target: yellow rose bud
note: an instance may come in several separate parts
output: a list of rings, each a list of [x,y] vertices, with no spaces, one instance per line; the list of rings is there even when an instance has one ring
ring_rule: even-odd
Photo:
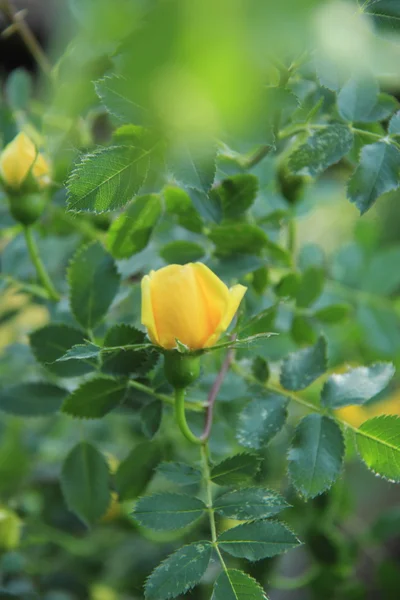
[[[25,133],[21,132],[6,146],[0,156],[0,174],[6,186],[14,190],[20,189],[25,181],[30,173],[38,187],[44,187],[50,182],[50,167],[43,155],[39,153],[31,139]]]
[[[146,275],[142,281],[142,324],[147,328],[148,334],[152,342],[166,349],[176,348],[176,338],[192,351],[214,345],[230,324],[245,293],[247,288],[238,284],[229,289],[208,267],[200,263],[190,263],[185,265],[170,265]]]

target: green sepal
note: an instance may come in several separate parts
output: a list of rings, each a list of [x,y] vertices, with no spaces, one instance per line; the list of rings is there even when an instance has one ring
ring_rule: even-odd
[[[184,353],[174,350],[164,352],[164,371],[167,381],[176,389],[184,389],[195,381],[196,381],[200,374],[200,357],[192,354]]]

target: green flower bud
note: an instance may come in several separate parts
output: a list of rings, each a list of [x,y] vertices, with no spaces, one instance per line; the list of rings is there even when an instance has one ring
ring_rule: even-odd
[[[46,205],[47,200],[43,193],[30,194],[15,195],[9,195],[8,200],[11,214],[16,221],[26,226],[31,225],[39,219],[43,212]]]
[[[184,389],[195,381],[200,376],[200,357],[187,353],[181,353],[176,350],[172,350],[164,352],[164,371],[167,381],[176,389]]]

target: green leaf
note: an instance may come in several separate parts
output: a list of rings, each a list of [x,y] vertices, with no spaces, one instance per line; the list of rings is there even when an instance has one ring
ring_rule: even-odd
[[[290,333],[293,339],[298,345],[306,345],[314,344],[317,340],[317,333],[314,327],[313,322],[311,318],[305,315],[298,314],[293,317]]]
[[[322,323],[335,324],[341,322],[349,317],[350,310],[350,306],[346,304],[334,304],[322,308],[315,311],[313,316]]]
[[[296,302],[298,307],[302,308],[306,308],[313,304],[321,294],[323,290],[325,277],[323,269],[313,266],[311,266],[302,273],[298,286],[296,294]]]
[[[238,223],[221,225],[213,227],[208,236],[215,245],[217,255],[227,255],[239,253],[248,254],[257,254],[268,245],[268,239],[264,231],[258,226],[243,222]]]
[[[164,260],[166,262],[170,264],[180,264],[182,265],[191,262],[196,262],[203,258],[205,253],[204,249],[201,245],[194,242],[183,240],[176,240],[166,244],[160,249],[159,254]]]
[[[312,498],[329,489],[336,479],[341,471],[345,451],[343,435],[337,423],[331,418],[317,414],[310,414],[302,419],[297,428],[288,454],[289,468],[289,476],[294,486],[299,493],[306,498]]]
[[[102,371],[111,375],[124,376],[129,376],[135,374],[144,374],[155,365],[159,355],[145,348],[141,349],[124,349],[123,346],[146,344],[146,335],[132,326],[125,324],[118,324],[111,327],[107,332],[104,341],[104,348],[122,347],[121,349],[113,351],[102,352]]]
[[[33,382],[29,383],[18,384],[0,389],[0,410],[17,416],[36,417],[49,415],[58,412],[68,391],[50,383]]]
[[[273,330],[273,326],[276,316],[277,312],[277,308],[275,305],[264,310],[257,314],[238,328],[238,332],[241,337],[249,337],[263,333],[269,332]]]
[[[329,167],[338,162],[351,150],[354,138],[349,126],[338,124],[332,124],[323,129],[318,130],[303,144],[296,149],[290,156],[289,163],[289,167],[292,172],[296,174],[315,177],[324,171]]]
[[[220,223],[222,219],[222,208],[219,197],[215,194],[209,193],[193,188],[187,188],[186,190],[189,196],[196,214],[199,214],[203,221],[213,223]]]
[[[398,111],[392,117],[389,123],[388,130],[389,134],[392,135],[400,135],[400,111]]]
[[[275,291],[276,295],[280,297],[284,297],[295,298],[299,287],[300,281],[300,276],[296,273],[290,273],[281,278],[275,287]]]
[[[171,555],[156,568],[147,580],[145,586],[145,600],[163,600],[175,597],[185,593],[199,583],[209,564],[212,552],[212,545],[208,542],[198,542],[183,547]]]
[[[228,458],[214,466],[211,470],[211,479],[215,484],[224,486],[227,485],[238,485],[249,484],[260,468],[260,459],[257,455],[248,453],[242,453]]]
[[[176,181],[182,185],[199,191],[208,192],[214,181],[216,169],[216,149],[211,143],[208,145],[180,145],[170,149],[168,160],[169,167]]]
[[[77,418],[92,419],[102,418],[104,416],[123,402],[126,392],[127,385],[125,381],[116,380],[105,376],[98,376],[93,379],[86,381],[71,393],[65,400],[62,409],[63,412]]]
[[[362,276],[362,289],[368,292],[375,293],[378,289],[381,296],[389,295],[396,291],[400,285],[400,271],[399,267],[400,261],[400,248],[397,244],[396,246],[385,248],[379,251],[374,252]]]
[[[380,415],[364,422],[360,427],[356,435],[356,442],[359,453],[368,468],[378,475],[394,482],[400,482],[400,418],[396,415]]]
[[[203,222],[199,214],[194,207],[191,199],[187,192],[180,188],[173,186],[166,186],[163,191],[167,212],[176,216],[179,225],[184,228],[195,233],[201,233],[203,228]]]
[[[369,114],[365,115],[364,122],[368,122],[373,123],[378,121],[383,121],[389,118],[398,107],[398,101],[391,95],[384,93],[379,94],[376,102]]]
[[[98,241],[79,249],[70,263],[68,274],[68,279],[70,291],[70,303],[72,311],[76,319],[86,330],[91,329],[105,316],[119,288],[120,278],[112,257],[107,253]]]
[[[134,509],[133,514],[137,522],[143,526],[157,531],[180,529],[188,526],[196,521],[203,515],[206,508],[205,504],[197,498],[185,495],[172,493],[160,493],[149,496],[145,496],[139,499]]]
[[[395,372],[395,369],[392,363],[377,363],[369,367],[360,367],[349,369],[346,373],[334,374],[329,378],[324,385],[321,396],[321,401],[322,405],[330,408],[335,409],[350,405],[357,405],[363,404],[374,397],[387,387]]]
[[[86,211],[100,213],[117,209],[123,206],[137,194],[145,182],[149,166],[150,151],[139,147],[118,145],[101,148],[90,154],[83,156],[80,162],[72,172],[67,182],[68,197],[67,202],[68,210],[76,212]]]
[[[351,78],[342,88],[338,95],[338,107],[340,115],[347,121],[356,122],[362,122],[367,120],[377,101],[378,97],[379,89],[375,80],[371,78],[359,79],[355,78]]]
[[[213,504],[215,511],[225,517],[238,520],[255,520],[268,518],[284,510],[290,506],[277,492],[260,487],[252,487],[239,490],[230,491],[218,497]]]
[[[256,198],[258,190],[258,180],[256,176],[249,174],[238,174],[225,179],[211,192],[219,196],[223,213],[224,219],[240,219],[252,205]]]
[[[154,473],[154,471],[161,459],[161,454],[159,446],[153,442],[143,442],[135,447],[125,459],[121,462],[115,475],[115,487],[122,501],[135,499],[144,492]]]
[[[95,89],[103,104],[109,113],[126,123],[137,123],[142,121],[143,113],[143,109],[132,100],[129,95],[130,82],[121,76],[113,74],[105,77],[95,82]]]
[[[327,367],[327,347],[325,338],[320,337],[314,346],[308,347],[292,353],[283,361],[280,378],[280,383],[285,389],[292,390],[300,390],[304,389],[310,385],[326,371]]]
[[[269,366],[267,362],[264,358],[260,356],[256,356],[252,362],[251,370],[253,375],[260,383],[264,383],[268,380],[270,375],[270,371]]]
[[[108,508],[111,499],[109,487],[109,472],[107,463],[102,454],[92,445],[86,442],[81,442],[72,449],[64,462],[61,475],[61,488],[68,507],[72,511],[87,525],[91,525],[101,518]]]
[[[101,347],[95,344],[91,343],[87,343],[85,344],[78,344],[69,349],[65,354],[56,360],[56,362],[72,361],[76,361],[86,359],[93,359],[98,357],[102,349]]]
[[[229,569],[225,571],[222,571],[215,583],[211,600],[268,600],[263,590],[256,580],[243,572],[235,569]]]
[[[364,214],[373,204],[378,197],[385,193],[398,188],[399,184],[400,160],[400,152],[396,147],[385,142],[378,142],[373,144],[367,145],[362,148],[359,165],[348,183],[347,193],[349,200],[357,206],[361,214]]]
[[[36,359],[51,372],[60,377],[80,376],[93,371],[94,367],[83,360],[73,360],[71,356],[67,364],[54,363],[60,358],[64,356],[70,348],[76,345],[84,344],[85,340],[85,334],[77,329],[64,324],[49,324],[37,330],[30,335],[30,344]]]
[[[111,254],[118,259],[128,258],[144,249],[149,242],[152,232],[160,217],[161,213],[161,203],[160,196],[156,194],[148,194],[136,198],[128,207],[124,213],[114,220],[107,234],[107,246]]]
[[[175,462],[163,462],[157,467],[157,472],[161,474],[170,481],[175,484],[180,486],[193,485],[198,483],[202,480],[202,475],[200,470],[187,464]]]
[[[29,103],[32,93],[32,78],[30,74],[22,68],[14,69],[7,78],[5,91],[8,102],[13,110],[18,111],[24,111],[28,110]]]
[[[281,430],[284,425],[287,418],[287,406],[288,400],[283,396],[273,393],[267,393],[249,402],[242,411],[239,416],[236,434],[237,441],[244,447],[256,449],[260,449],[269,443],[274,436]]]
[[[152,439],[158,431],[160,427],[162,417],[163,405],[160,400],[155,400],[147,404],[141,409],[140,414],[140,418],[141,422],[142,430],[144,434],[148,439]]]
[[[222,533],[216,541],[221,549],[238,558],[244,558],[250,561],[257,561],[261,559],[268,558],[281,554],[295,547],[300,543],[292,531],[280,522],[271,520],[266,521],[246,523],[230,529]]]

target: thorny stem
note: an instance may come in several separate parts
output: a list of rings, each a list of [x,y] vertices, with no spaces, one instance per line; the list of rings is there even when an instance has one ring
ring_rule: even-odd
[[[12,23],[11,28],[19,33],[27,48],[36,61],[39,66],[46,75],[50,77],[52,76],[52,67],[46,55],[33,34],[30,28],[25,21],[22,11],[16,11],[9,0],[0,0],[0,8],[11,22]]]
[[[40,257],[36,243],[33,236],[31,227],[28,226],[23,229],[29,254],[36,271],[38,277],[41,283],[48,293],[48,298],[57,302],[61,299],[53,284],[46,270]]]
[[[217,553],[224,571],[227,572],[227,568],[218,546],[217,541],[217,532],[213,505],[212,490],[211,488],[212,484],[210,476],[209,459],[209,453],[208,444],[204,443],[201,447],[202,471],[204,484],[205,484],[207,507],[209,518],[210,527],[212,543]]]

